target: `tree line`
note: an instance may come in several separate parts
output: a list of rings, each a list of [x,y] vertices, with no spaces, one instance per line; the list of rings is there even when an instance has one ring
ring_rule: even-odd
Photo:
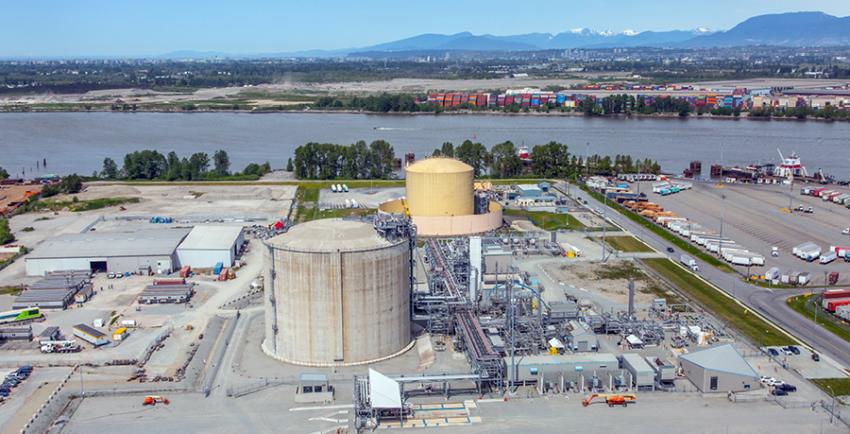
[[[604,156],[596,154],[586,157],[570,153],[567,145],[554,141],[532,147],[527,160],[520,159],[517,147],[510,141],[499,143],[489,148],[480,143],[467,140],[456,146],[450,142],[445,142],[430,155],[455,158],[471,166],[476,177],[488,176],[498,178],[529,177],[564,178],[580,175],[611,175],[619,173],[659,173],[661,169],[657,161],[636,159],[629,155]],[[377,140],[368,145],[363,140],[350,145],[311,142],[296,148],[294,158],[287,163],[287,170],[293,171],[297,179],[316,180],[347,179],[388,179],[394,176],[393,168],[396,158],[392,145],[383,140]]]
[[[345,179],[388,179],[392,177],[395,155],[392,145],[383,140],[376,140],[367,145],[363,140],[350,145],[311,142],[296,148],[293,159],[287,163],[287,170],[293,171],[298,179],[308,179],[315,180],[340,178]]]
[[[448,141],[432,152],[432,156],[446,156],[455,158],[472,166],[476,177],[484,175],[499,178],[507,178],[528,176],[552,178],[569,178],[580,174],[597,175],[611,175],[619,173],[660,173],[660,166],[657,161],[636,159],[628,155],[617,155],[613,158],[596,154],[588,156],[586,160],[582,156],[570,153],[568,145],[553,141],[532,147],[527,161],[520,159],[518,149],[510,140],[495,145],[488,151],[484,145],[467,140],[456,148]]]
[[[225,150],[217,150],[211,158],[206,152],[197,152],[188,157],[181,157],[174,151],[164,154],[154,150],[141,150],[126,154],[121,169],[114,160],[108,157],[104,159],[101,172],[92,174],[95,178],[108,179],[186,181],[197,180],[246,179],[257,179],[261,176],[271,171],[270,162],[266,162],[261,164],[253,163],[248,164],[242,172],[232,173],[230,169],[231,165],[229,156]]]

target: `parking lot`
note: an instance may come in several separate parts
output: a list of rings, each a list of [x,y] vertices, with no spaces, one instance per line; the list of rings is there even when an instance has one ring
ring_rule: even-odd
[[[824,266],[816,262],[808,263],[792,255],[791,251],[794,246],[810,241],[819,245],[825,251],[831,245],[850,245],[850,236],[841,234],[842,229],[850,226],[850,209],[814,197],[799,195],[799,186],[790,191],[788,186],[776,185],[725,184],[719,189],[715,184],[694,182],[693,189],[666,196],[649,193],[649,200],[659,204],[664,208],[718,233],[723,219],[723,235],[735,241],[743,248],[765,256],[765,267],[753,267],[752,272],[763,272],[776,265],[782,273],[797,271],[809,271],[815,284],[824,283],[824,272],[836,271],[840,273],[840,283],[850,283],[850,266],[840,259]],[[814,208],[814,213],[787,212],[789,197],[794,208],[800,204]],[[780,251],[779,257],[771,257],[771,249],[775,245]],[[642,183],[640,191],[651,191],[651,183]],[[742,272],[746,272],[746,267],[738,267]]]

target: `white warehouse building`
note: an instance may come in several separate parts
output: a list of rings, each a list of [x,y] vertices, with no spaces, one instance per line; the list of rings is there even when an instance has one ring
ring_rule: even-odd
[[[243,228],[239,226],[222,226],[200,225],[194,227],[188,235],[177,248],[177,256],[182,267],[187,265],[193,268],[213,268],[219,261],[226,267],[232,266],[238,255],[245,241]]]
[[[169,273],[179,267],[176,251],[177,247],[190,231],[187,227],[174,229],[147,229],[134,231],[108,232],[93,231],[76,234],[65,234],[46,240],[25,258],[27,276],[42,276],[51,271],[72,270],[90,270],[94,272],[107,272],[127,273],[144,272]]]

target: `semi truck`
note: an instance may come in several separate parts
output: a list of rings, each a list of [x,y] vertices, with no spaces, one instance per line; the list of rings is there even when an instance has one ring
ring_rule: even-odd
[[[40,349],[42,353],[68,353],[79,352],[82,348],[73,340],[60,340],[56,341],[40,341]]]
[[[687,255],[681,255],[680,258],[680,262],[692,270],[696,272],[699,271],[699,267],[695,259]]]

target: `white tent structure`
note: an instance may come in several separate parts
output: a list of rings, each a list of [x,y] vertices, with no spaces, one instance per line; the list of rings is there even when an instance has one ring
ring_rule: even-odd
[[[402,408],[402,402],[400,384],[396,381],[370,368],[369,371],[369,386],[371,407],[378,409],[385,409],[389,408],[393,409]]]

